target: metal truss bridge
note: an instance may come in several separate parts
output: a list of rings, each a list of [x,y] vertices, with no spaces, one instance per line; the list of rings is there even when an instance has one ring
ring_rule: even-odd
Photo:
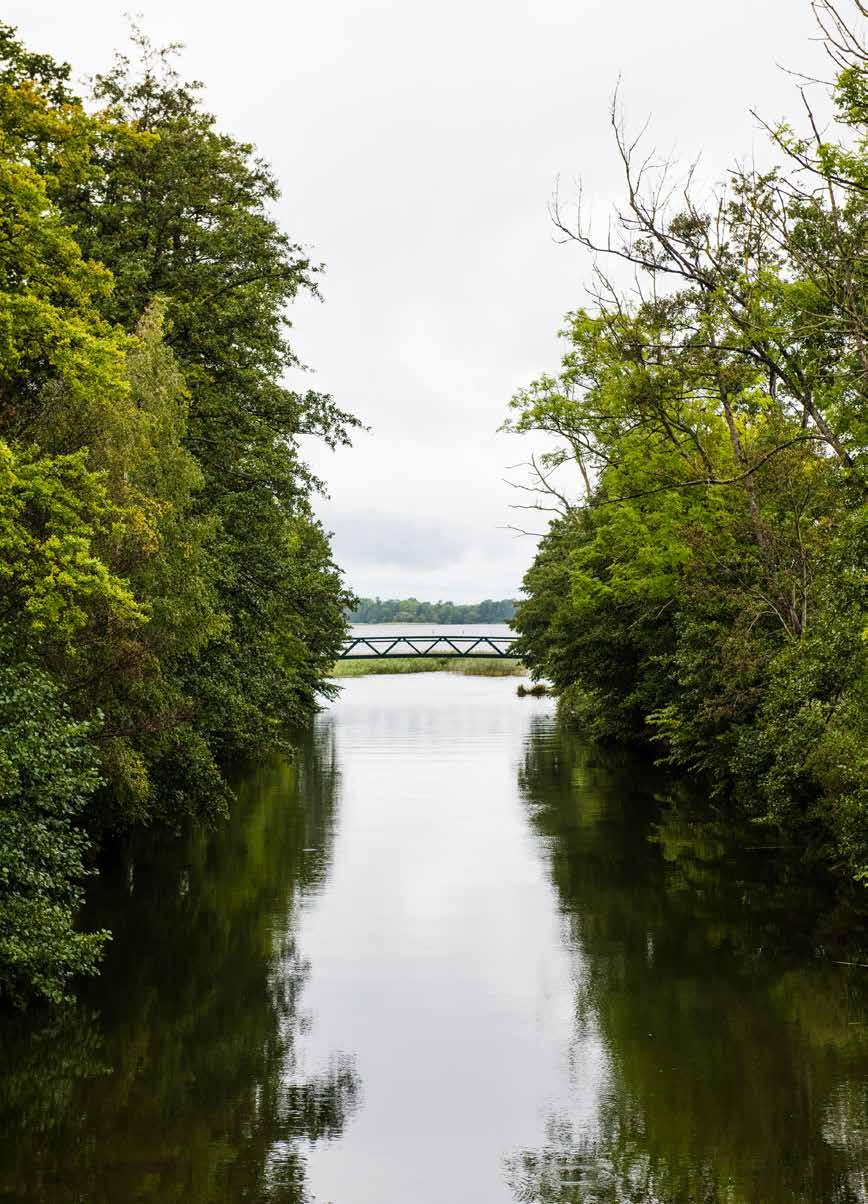
[[[437,635],[425,636],[390,635],[386,636],[352,636],[346,639],[339,656],[340,660],[394,657],[409,658],[507,658],[514,657],[515,636],[483,635],[466,636]]]

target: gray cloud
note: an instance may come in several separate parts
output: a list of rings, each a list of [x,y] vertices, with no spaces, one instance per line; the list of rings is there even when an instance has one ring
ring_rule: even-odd
[[[483,596],[514,596],[527,558],[527,547],[519,547],[515,537],[497,528],[482,530],[469,518],[464,522],[452,519],[432,520],[428,515],[360,510],[343,513],[329,509],[325,516],[326,525],[335,531],[335,555],[353,586],[361,595],[412,596],[470,601]]]
[[[466,555],[473,545],[473,531],[453,522],[445,525],[427,517],[404,514],[356,511],[343,514],[338,512],[329,516],[335,531],[335,550],[338,561],[369,573],[381,565],[385,571],[426,569],[439,570]]]

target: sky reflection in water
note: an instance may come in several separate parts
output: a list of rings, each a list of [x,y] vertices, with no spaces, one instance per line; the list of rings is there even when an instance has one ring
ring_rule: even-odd
[[[279,767],[250,776],[235,818],[217,834],[138,847],[102,884],[92,918],[114,917],[115,938],[105,974],[75,1010],[49,1023],[20,1018],[4,1024],[0,1108],[0,1200],[123,1204],[127,1201],[289,1204],[497,1204],[502,1201],[664,1204],[855,1204],[868,1199],[868,1042],[865,971],[812,957],[842,921],[756,851],[738,851],[728,834],[697,827],[653,797],[663,786],[647,765],[603,757],[555,724],[549,701],[515,698],[515,680],[430,675],[350,679],[340,701],[320,718],[295,771]]]

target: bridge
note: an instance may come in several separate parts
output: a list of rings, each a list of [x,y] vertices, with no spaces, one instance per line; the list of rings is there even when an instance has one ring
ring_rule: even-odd
[[[414,658],[507,658],[514,657],[515,636],[483,635],[467,636],[436,635],[424,636],[391,635],[387,636],[351,636],[346,639],[339,656],[341,660],[391,657]]]

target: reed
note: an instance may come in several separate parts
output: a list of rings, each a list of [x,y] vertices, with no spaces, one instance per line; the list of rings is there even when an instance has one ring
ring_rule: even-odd
[[[346,678],[380,674],[401,674],[435,672],[449,672],[472,676],[500,677],[509,676],[525,676],[526,670],[518,659],[508,658],[424,658],[373,657],[361,659],[337,661],[333,666],[332,678]]]

